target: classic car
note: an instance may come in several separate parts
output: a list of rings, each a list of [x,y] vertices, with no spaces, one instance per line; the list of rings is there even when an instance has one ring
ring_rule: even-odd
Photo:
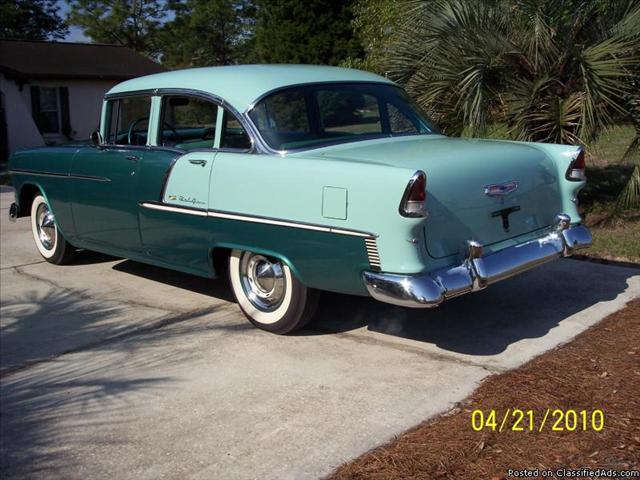
[[[483,289],[491,284],[591,245],[591,232],[582,224],[577,208],[577,193],[585,184],[585,152],[577,146],[445,137],[400,87],[382,76],[356,70],[322,66],[252,65],[179,70],[133,79],[116,85],[104,97],[99,128],[89,142],[19,151],[9,159],[16,200],[9,210],[12,218],[30,216],[34,240],[41,255],[54,265],[70,262],[77,249],[91,250],[211,278],[227,275],[240,308],[254,325],[274,333],[288,333],[304,326],[314,313],[321,290],[366,296],[403,307],[435,307],[446,299]]]

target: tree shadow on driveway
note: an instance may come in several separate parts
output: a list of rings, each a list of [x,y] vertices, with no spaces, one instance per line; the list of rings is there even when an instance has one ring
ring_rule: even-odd
[[[11,317],[2,330],[1,341],[4,371],[0,375],[0,469],[2,478],[57,478],[62,472],[86,461],[68,452],[84,440],[79,434],[93,428],[114,432],[106,441],[120,446],[124,452],[133,447],[117,434],[120,428],[133,420],[133,407],[142,404],[159,405],[167,392],[181,387],[181,378],[159,374],[166,366],[191,362],[200,354],[190,346],[179,345],[182,339],[214,329],[233,334],[239,330],[253,328],[243,322],[212,325],[201,318],[215,311],[216,307],[151,319],[154,323],[139,323],[132,327],[127,321],[128,306],[92,298],[88,295],[63,289],[51,289],[27,292],[18,299],[3,300],[2,316]],[[94,446],[99,453],[101,445],[98,441]]]
[[[501,353],[510,345],[523,339],[543,337],[562,321],[599,303],[613,300],[628,289],[631,277],[640,275],[640,270],[573,260],[566,260],[551,263],[491,286],[484,290],[447,301],[436,309],[408,309],[381,303],[365,297],[353,297],[336,294],[324,294],[319,311],[306,334],[320,334],[328,332],[343,332],[363,327],[375,332],[433,344],[447,351],[471,355],[487,356]]]

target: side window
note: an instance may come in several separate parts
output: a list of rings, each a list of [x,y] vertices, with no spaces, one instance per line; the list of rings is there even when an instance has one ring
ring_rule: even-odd
[[[305,95],[301,90],[293,90],[274,94],[261,101],[250,113],[251,118],[270,145],[278,145],[281,149],[309,139],[311,129]]]
[[[275,131],[281,134],[287,134],[306,133],[310,132],[310,128],[305,97],[301,91],[286,91],[271,96],[259,103],[256,108],[252,111],[251,116],[258,127],[262,132]]]
[[[236,119],[236,117],[225,109],[224,114],[224,122],[220,148],[224,148],[245,150],[249,150],[252,145],[250,138],[242,124]]]
[[[110,117],[107,135],[107,143],[118,145],[145,145],[147,142],[148,124],[151,102],[151,97],[128,97],[111,101],[109,107]]]
[[[413,122],[402,112],[395,106],[391,104],[387,104],[387,108],[389,117],[389,124],[392,133],[403,134],[415,134],[419,133],[419,130]]]
[[[189,150],[204,148],[210,148],[214,147],[218,106],[212,102],[195,97],[179,96],[172,96],[163,98],[162,115],[162,123],[159,128],[159,144]]]
[[[316,93],[320,116],[321,125],[328,138],[332,136],[339,137],[348,135],[377,134],[382,133],[382,127],[377,97],[357,91],[341,90],[321,90]]]

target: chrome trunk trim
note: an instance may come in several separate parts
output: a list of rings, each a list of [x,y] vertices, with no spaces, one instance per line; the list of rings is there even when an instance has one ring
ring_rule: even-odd
[[[370,238],[365,238],[364,240],[368,258],[371,270],[376,271],[381,271],[381,265],[380,258],[377,246],[377,242],[376,238]]]

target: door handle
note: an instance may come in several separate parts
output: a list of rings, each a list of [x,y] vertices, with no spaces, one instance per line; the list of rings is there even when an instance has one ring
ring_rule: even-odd
[[[130,161],[136,162],[141,158],[135,155],[128,155],[130,156],[126,156],[126,159]]]
[[[205,167],[207,163],[207,161],[205,160],[200,160],[192,159],[194,160],[189,160],[190,163],[196,165],[201,165],[199,166]]]

